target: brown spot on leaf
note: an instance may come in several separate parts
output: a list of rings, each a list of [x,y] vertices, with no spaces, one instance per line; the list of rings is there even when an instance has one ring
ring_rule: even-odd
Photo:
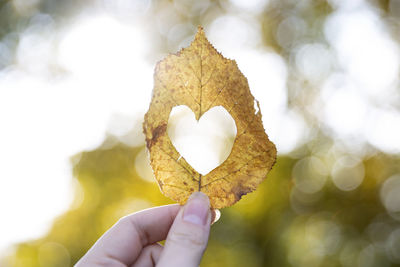
[[[159,137],[165,133],[167,128],[167,124],[163,123],[165,124],[160,125],[153,130],[152,133],[152,138],[150,139],[146,138],[147,149],[148,148],[150,150],[152,146],[156,143]]]
[[[232,188],[232,193],[234,194],[236,201],[239,201],[242,197],[242,196],[247,194],[252,191],[251,189],[243,186],[234,186],[236,187]]]

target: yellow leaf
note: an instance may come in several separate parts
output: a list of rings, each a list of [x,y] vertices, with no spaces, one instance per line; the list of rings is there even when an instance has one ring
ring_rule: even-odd
[[[225,58],[219,53],[215,49],[206,38],[203,30],[200,26],[194,40],[189,47],[183,49],[176,54],[170,54],[156,65],[154,77],[154,88],[151,102],[143,124],[147,147],[150,152],[151,165],[161,190],[165,195],[178,202],[184,204],[192,192],[201,191],[209,196],[212,208],[223,208],[234,204],[244,195],[255,190],[264,179],[276,160],[276,147],[268,138],[263,127],[258,103],[251,94],[249,88],[247,80],[238,68],[236,62]],[[219,166],[203,176],[190,166],[174,147],[167,133],[167,124],[172,107],[185,104],[193,111],[197,120],[213,106],[222,106],[229,112],[235,121],[237,129],[237,133],[232,150],[228,158]],[[258,111],[255,110],[254,103],[258,105]]]

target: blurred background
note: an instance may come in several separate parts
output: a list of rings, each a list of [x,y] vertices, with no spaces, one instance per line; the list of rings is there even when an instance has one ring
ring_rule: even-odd
[[[379,267],[400,266],[400,95],[399,78],[400,56],[400,0],[216,0],[67,0],[0,0],[0,266],[72,266],[100,236],[122,216],[145,208],[171,203],[159,190],[150,170],[142,132],[142,121],[151,97],[153,69],[157,61],[189,44],[199,24],[203,26],[210,41],[224,56],[236,60],[240,69],[248,79],[252,93],[260,101],[264,127],[278,150],[277,164],[260,187],[233,206],[222,210],[222,217],[212,228],[209,245],[201,266],[312,266]],[[216,153],[226,156],[228,152],[221,145]]]

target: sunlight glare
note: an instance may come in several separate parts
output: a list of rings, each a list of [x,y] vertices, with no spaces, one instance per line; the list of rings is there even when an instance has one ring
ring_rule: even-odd
[[[341,10],[328,17],[325,26],[325,36],[337,52],[338,59],[341,65],[359,85],[359,89],[369,96],[376,97],[381,93],[383,88],[390,86],[398,80],[399,65],[400,61],[399,56],[398,46],[391,38],[388,32],[378,16],[366,4],[354,10]]]
[[[368,104],[355,88],[355,86],[348,80],[344,77],[335,75],[332,75],[325,84],[322,90],[322,94],[325,104],[323,115],[323,121],[340,136],[359,135],[365,122],[367,114]]]
[[[0,126],[2,130],[0,142],[0,161],[2,165],[0,176],[6,179],[0,179],[0,209],[4,218],[0,233],[0,247],[42,236],[49,228],[54,218],[69,208],[72,203],[74,185],[71,181],[71,165],[68,158],[79,152],[96,148],[104,141],[108,128],[118,126],[114,133],[123,135],[135,125],[138,111],[142,114],[148,104],[151,95],[152,75],[153,69],[145,60],[145,42],[143,33],[137,30],[136,25],[125,25],[110,17],[101,15],[79,20],[59,36],[47,28],[43,31],[28,31],[22,34],[17,53],[17,65],[0,72]],[[55,79],[50,74],[56,63],[60,65],[68,72],[59,79]],[[115,118],[116,113],[124,118],[115,123],[109,121]],[[58,62],[50,61],[55,50],[58,54]],[[58,38],[62,38],[58,48]]]
[[[171,112],[168,124],[168,134],[173,144],[177,150],[182,156],[195,170],[204,175],[208,173],[222,163],[229,155],[233,145],[233,141],[236,136],[237,131],[235,121],[227,111],[222,106],[213,107],[202,116],[197,123],[193,112],[189,107],[182,105],[173,108]]]

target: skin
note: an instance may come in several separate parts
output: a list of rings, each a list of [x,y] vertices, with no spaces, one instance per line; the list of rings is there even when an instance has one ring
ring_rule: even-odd
[[[147,267],[153,266],[162,267],[173,266],[194,267],[199,266],[202,257],[207,245],[212,217],[214,217],[211,211],[208,197],[201,192],[197,192],[191,196],[185,206],[173,205],[162,206],[145,210],[126,216],[121,219],[101,237],[76,265],[76,267],[97,266],[124,267],[122,266]],[[156,242],[166,240],[164,247]]]

